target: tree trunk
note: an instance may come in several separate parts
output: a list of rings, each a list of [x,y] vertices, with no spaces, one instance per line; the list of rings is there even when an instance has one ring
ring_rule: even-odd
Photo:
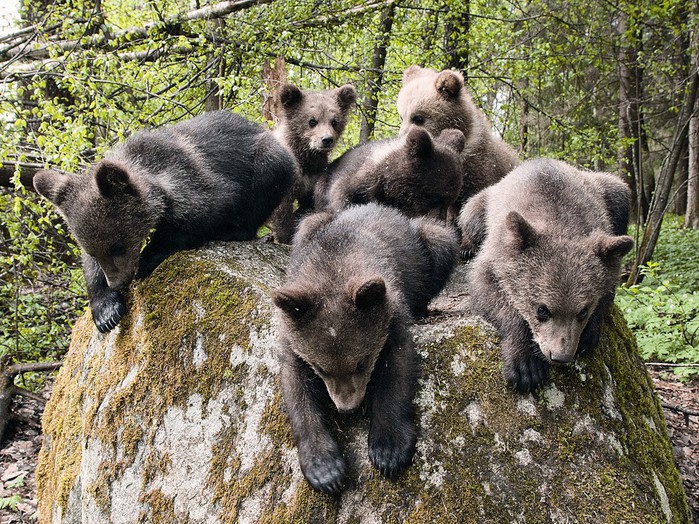
[[[699,89],[699,73],[696,68],[691,73],[686,89],[670,151],[663,164],[654,195],[650,205],[648,217],[645,223],[644,233],[638,253],[628,279],[627,286],[637,283],[640,274],[639,267],[650,261],[660,233],[663,218],[669,204],[674,177],[677,170],[688,134],[689,124],[694,108],[697,103],[697,96]]]
[[[445,68],[449,69],[453,69],[461,71],[465,79],[468,79],[469,56],[468,41],[468,37],[470,29],[470,0],[458,1],[451,2],[448,6],[445,20],[444,39],[444,47],[446,58]]]
[[[395,4],[391,3],[382,10],[378,30],[379,31],[377,43],[373,51],[371,71],[367,72],[367,93],[362,105],[362,117],[360,133],[360,143],[363,143],[373,138],[378,108],[378,101],[383,81],[384,70],[387,50],[389,44],[394,18],[395,8]]]
[[[620,143],[618,156],[619,162],[619,176],[629,184],[632,192],[632,216],[638,224],[646,219],[648,209],[648,199],[644,190],[645,186],[642,157],[643,149],[644,133],[642,123],[642,70],[638,62],[638,55],[641,39],[640,30],[636,30],[634,21],[629,19],[626,13],[620,11],[619,30],[621,41],[618,58],[619,70],[619,121],[618,126]]]
[[[684,226],[688,228],[699,229],[699,96],[695,101],[694,110],[689,122],[688,141],[688,159],[687,202]],[[695,70],[699,72],[699,32],[695,31],[690,36],[691,47],[692,51],[692,62]],[[696,20],[699,16],[699,5],[695,2],[693,5],[693,15]]]
[[[265,120],[272,123],[274,128],[277,126],[280,109],[277,105],[277,100],[275,94],[278,88],[287,81],[287,76],[285,62],[282,57],[275,57],[274,67],[272,67],[269,60],[265,60],[262,66],[262,81],[266,88],[262,95],[262,114]]]
[[[684,227],[696,229],[699,229],[699,98],[695,103],[694,113],[690,120],[689,129],[688,145],[689,149],[688,173],[687,196],[687,207],[685,216]]]

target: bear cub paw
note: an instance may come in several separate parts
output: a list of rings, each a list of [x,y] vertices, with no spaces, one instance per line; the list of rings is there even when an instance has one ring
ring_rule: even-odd
[[[95,325],[100,333],[106,333],[112,330],[116,326],[127,311],[126,303],[119,292],[111,290],[107,290],[104,294],[99,297],[95,298],[91,301],[90,307]]]
[[[536,389],[543,383],[547,376],[550,364],[546,361],[533,355],[525,358],[509,361],[505,361],[504,365],[503,372],[508,383],[518,391],[525,393],[530,392]]]
[[[299,449],[299,459],[302,471],[305,477],[312,487],[317,490],[329,494],[333,494],[337,493],[342,489],[344,481],[346,469],[346,465],[344,459],[338,450],[324,452],[320,453],[317,449],[302,455]]]
[[[396,424],[395,428],[387,429],[372,428],[369,433],[368,452],[372,464],[385,476],[389,478],[394,478],[407,468],[411,464],[415,449],[417,437],[417,432],[413,424]]]

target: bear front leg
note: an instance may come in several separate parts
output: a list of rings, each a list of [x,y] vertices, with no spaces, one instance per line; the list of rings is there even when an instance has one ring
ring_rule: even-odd
[[[406,326],[402,325],[393,328],[394,333],[390,336],[377,361],[369,384],[368,399],[370,411],[370,426],[368,438],[368,454],[373,465],[384,475],[390,478],[397,476],[411,464],[417,440],[417,431],[413,402],[416,390],[419,371],[418,357],[413,342],[408,333]]]
[[[531,333],[524,320],[510,322],[500,329],[502,338],[501,343],[501,349],[503,360],[503,373],[508,384],[520,392],[530,392],[541,386],[548,374],[550,364],[535,348]]]
[[[92,314],[93,320],[99,332],[106,333],[113,329],[127,312],[127,306],[121,294],[117,291],[110,289],[107,284],[106,278],[96,259],[90,255],[84,254],[82,258],[84,275],[86,280],[89,303]]]
[[[474,257],[485,239],[487,232],[486,214],[487,210],[487,200],[485,192],[481,192],[470,198],[461,211],[458,220],[458,226],[461,232],[461,245],[460,254],[463,260],[468,260]]]
[[[279,243],[290,244],[292,240],[295,230],[295,222],[293,209],[294,199],[294,191],[290,188],[270,217],[268,221],[268,225],[272,233],[272,239]]]
[[[610,308],[614,300],[615,292],[610,292],[601,298],[595,310],[590,317],[581,335],[577,350],[576,355],[582,355],[592,350],[598,344],[600,339],[602,326],[608,314]]]
[[[327,404],[329,398],[323,382],[304,361],[285,348],[281,371],[282,393],[297,449],[300,466],[305,478],[314,489],[330,494],[339,492],[343,485],[346,467],[345,461],[325,422],[326,415],[322,406]]]
[[[135,276],[136,279],[142,279],[147,277],[167,258],[179,250],[185,247],[174,244],[169,240],[165,238],[166,235],[161,234],[157,231],[146,246],[141,253],[139,261],[139,266]]]

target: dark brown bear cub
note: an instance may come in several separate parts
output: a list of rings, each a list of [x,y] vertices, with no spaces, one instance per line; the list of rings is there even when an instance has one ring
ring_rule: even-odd
[[[41,171],[33,179],[37,192],[49,199],[64,218],[84,253],[83,263],[89,301],[94,321],[100,333],[115,328],[127,309],[120,291],[135,278],[145,278],[166,258],[178,250],[191,249],[212,240],[250,240],[255,238],[257,230],[270,215],[290,186],[295,168],[294,158],[269,132],[233,113],[220,111],[205,114],[167,128],[139,132],[114,149],[85,174],[68,176],[54,171]],[[152,229],[151,239],[141,253],[141,248]]]
[[[413,403],[419,371],[417,353],[408,328],[415,317],[425,314],[429,302],[442,289],[456,261],[457,249],[454,232],[425,217],[409,219],[397,210],[373,204],[350,208],[338,214],[318,213],[303,219],[295,235],[286,284],[272,293],[273,302],[279,308],[283,395],[298,451],[300,466],[308,482],[317,490],[333,494],[342,488],[346,472],[345,460],[329,429],[329,417],[332,404],[342,413],[354,411],[364,403],[369,412],[370,426],[368,440],[369,458],[382,474],[393,478],[411,463],[417,436]]]
[[[314,209],[314,187],[328,165],[329,156],[345,128],[350,111],[356,101],[356,91],[352,85],[344,85],[336,89],[323,91],[306,91],[288,83],[280,88],[277,95],[281,112],[278,125],[273,132],[278,139],[287,146],[297,160],[299,169],[296,174],[292,188],[275,211],[269,224],[276,242],[288,243],[292,240],[297,218]],[[297,201],[298,207],[294,213],[294,201]]]
[[[632,248],[633,240],[625,234],[629,214],[630,190],[624,182],[606,173],[583,172],[561,161],[539,159],[525,162],[499,182],[474,196],[463,209],[459,221],[468,250],[480,250],[474,260],[470,275],[470,299],[473,312],[490,320],[500,332],[505,379],[517,389],[526,392],[539,387],[546,378],[550,364],[568,362],[597,345],[603,323],[613,302],[622,257]]]
[[[461,131],[454,129],[446,129],[434,140],[425,129],[412,128],[405,136],[365,143],[347,152],[328,167],[329,187],[327,191],[328,208],[336,210],[355,204],[378,202],[399,209],[409,216],[431,216],[445,220],[460,194],[462,180],[460,154],[464,146],[464,137]]]

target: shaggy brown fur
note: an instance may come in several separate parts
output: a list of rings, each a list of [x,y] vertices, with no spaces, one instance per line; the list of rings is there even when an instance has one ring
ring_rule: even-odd
[[[622,257],[632,248],[633,240],[624,234],[628,219],[630,192],[626,184],[614,176],[604,173],[582,172],[563,162],[546,159],[526,161],[502,180],[473,197],[463,209],[459,220],[465,245],[480,250],[474,260],[470,276],[470,299],[473,312],[493,322],[500,333],[505,377],[510,384],[520,391],[529,391],[541,385],[547,374],[550,363],[568,362],[594,347],[600,338],[601,326],[613,301]]]
[[[283,395],[298,450],[300,466],[306,478],[315,489],[331,493],[340,490],[345,478],[345,460],[330,431],[329,422],[330,410],[333,405],[340,412],[352,412],[365,403],[371,418],[368,443],[370,460],[385,476],[394,477],[409,465],[414,452],[417,435],[414,418],[413,400],[419,371],[417,354],[408,328],[414,317],[425,314],[429,302],[443,287],[455,263],[457,249],[454,232],[425,217],[409,219],[396,210],[374,204],[350,207],[337,215],[328,212],[311,215],[302,221],[295,236],[286,284],[271,294],[279,313]]]
[[[353,204],[359,204],[373,201],[398,208],[409,216],[432,216],[444,220],[459,196],[462,182],[460,154],[464,146],[464,137],[461,131],[453,129],[443,131],[434,141],[426,130],[414,127],[405,136],[363,144],[346,153],[328,167],[330,186],[327,197],[330,209],[338,210]]]
[[[220,111],[205,114],[167,128],[138,132],[108,153],[107,157],[84,174],[68,176],[54,171],[41,171],[33,178],[36,191],[50,200],[65,219],[84,253],[83,264],[89,301],[94,321],[99,331],[105,332],[114,328],[126,312],[126,305],[119,291],[136,278],[146,277],[168,256],[178,250],[194,248],[210,240],[252,240],[258,229],[270,215],[290,186],[295,169],[294,157],[269,132],[233,113]],[[149,244],[141,251],[141,246],[153,229]]]
[[[465,146],[462,152],[463,181],[460,202],[465,202],[468,198],[482,189],[497,182],[520,163],[516,152],[502,140],[493,135],[490,124],[484,115],[476,106],[465,88],[463,76],[459,73],[448,70],[439,72],[414,65],[408,68],[403,74],[403,85],[397,98],[397,108],[402,120],[401,134],[405,134],[413,126],[423,127],[435,137],[446,128],[454,128],[462,131],[465,137]]]
[[[287,146],[298,162],[298,170],[292,188],[275,211],[269,225],[276,241],[286,243],[291,241],[298,217],[314,209],[313,197],[315,185],[324,173],[328,163],[329,156],[345,128],[349,114],[356,100],[356,91],[352,85],[344,85],[336,89],[323,91],[306,91],[290,84],[281,87],[277,94],[279,105],[283,110],[278,125],[273,132],[276,137]],[[294,201],[298,202],[298,208],[294,213]]]

